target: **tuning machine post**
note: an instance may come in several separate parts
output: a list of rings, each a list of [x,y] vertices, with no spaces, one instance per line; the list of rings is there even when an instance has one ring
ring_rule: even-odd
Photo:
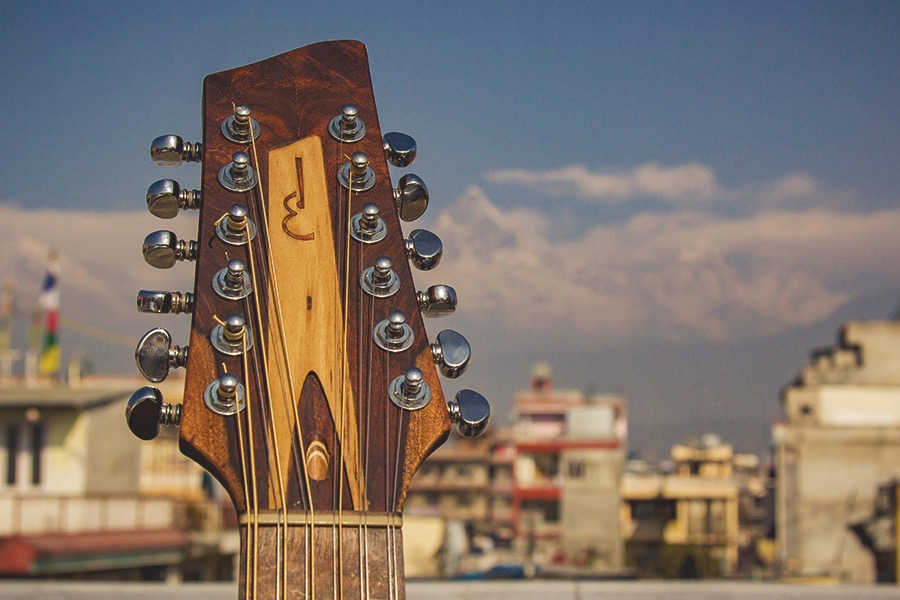
[[[164,314],[170,313],[175,314],[188,313],[192,313],[194,308],[194,294],[191,292],[171,292],[151,290],[140,290],[137,297],[137,307],[139,312],[147,313]]]
[[[248,105],[235,105],[233,114],[223,120],[220,128],[224,137],[230,141],[239,144],[247,144],[257,139],[260,134],[260,126],[258,122],[250,116],[252,111]]]

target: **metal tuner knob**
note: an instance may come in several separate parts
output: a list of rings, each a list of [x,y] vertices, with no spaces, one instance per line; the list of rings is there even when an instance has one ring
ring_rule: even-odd
[[[167,377],[170,368],[180,368],[185,366],[188,356],[188,346],[181,347],[177,345],[173,346],[170,333],[162,328],[154,328],[149,331],[141,338],[135,350],[135,359],[138,369],[145,378],[152,382],[157,383],[162,381]]]
[[[417,303],[422,314],[427,317],[441,317],[451,314],[455,311],[457,304],[457,294],[454,288],[448,285],[442,285],[441,284],[431,286],[425,290],[417,292]]]
[[[479,436],[487,429],[490,419],[490,404],[481,394],[469,389],[462,389],[455,396],[454,400],[448,401],[447,405],[451,421],[455,423],[458,431],[462,436],[470,438]]]
[[[181,209],[198,209],[201,201],[201,190],[190,189],[192,190],[182,189],[177,181],[170,179],[160,179],[149,186],[146,196],[147,207],[150,213],[159,218],[167,219],[174,218]]]
[[[142,246],[142,253],[145,260],[151,266],[162,269],[167,269],[173,267],[177,261],[195,261],[197,256],[197,242],[193,240],[179,240],[174,232],[166,230],[158,230],[146,236]]]
[[[407,410],[417,410],[428,404],[431,398],[431,388],[424,379],[424,375],[421,370],[415,367],[410,367],[405,374],[392,380],[389,386],[389,395],[393,403],[400,408]]]
[[[150,151],[150,158],[158,165],[164,167],[176,167],[180,165],[184,162],[200,162],[202,158],[202,143],[193,143],[184,141],[180,136],[169,134],[155,138],[151,144]]]
[[[150,386],[144,386],[137,390],[128,401],[125,411],[126,423],[133,434],[141,440],[151,440],[157,437],[160,431],[160,425],[180,426],[182,404],[174,404],[164,403],[160,390]]]
[[[343,164],[339,169],[337,174],[337,178],[340,184],[346,189],[353,192],[361,192],[369,190],[374,186],[376,179],[375,173],[369,163],[368,155],[360,151],[356,151],[352,155],[349,162]]]
[[[400,219],[406,222],[411,222],[416,220],[424,213],[428,206],[429,198],[429,193],[424,181],[417,175],[410,173],[401,177],[398,183],[398,187],[393,190],[395,204],[399,214]]]
[[[140,290],[137,297],[137,307],[139,312],[148,313],[164,314],[169,313],[177,314],[186,313],[192,313],[194,306],[194,294],[190,292],[170,292],[151,290]]]
[[[438,333],[436,341],[431,344],[432,353],[436,364],[441,374],[448,378],[453,379],[457,378],[465,372],[471,359],[471,348],[465,337],[453,330],[446,329]]]
[[[436,267],[439,263],[442,257],[443,249],[442,242],[438,236],[430,231],[422,229],[416,229],[411,232],[410,236],[405,242],[405,246],[408,257],[415,268],[424,271],[428,271]]]
[[[394,166],[402,168],[410,165],[414,162],[417,152],[417,147],[414,138],[406,134],[398,132],[389,132],[384,134],[383,139],[383,145],[387,161]]]

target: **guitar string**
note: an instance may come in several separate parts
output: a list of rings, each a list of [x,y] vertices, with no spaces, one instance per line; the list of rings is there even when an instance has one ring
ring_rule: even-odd
[[[243,429],[239,406],[238,404],[235,420],[240,451],[241,473],[244,490],[248,490],[248,467],[246,454],[247,449],[244,443]],[[251,560],[251,543],[249,518],[250,508],[250,503],[245,496],[245,509],[247,513],[248,521],[248,526],[245,541],[244,573],[245,587],[245,598],[250,599],[250,587],[251,581],[249,569]],[[244,350],[246,353],[246,336],[243,341],[245,347]],[[224,323],[216,319],[221,324],[224,328]]]
[[[266,397],[268,405],[268,421],[266,425],[271,443],[266,444],[266,448],[273,448],[276,470],[275,474],[269,473],[269,479],[275,479],[275,487],[278,491],[281,503],[281,509],[280,513],[284,520],[284,528],[279,524],[276,528],[276,538],[281,537],[282,546],[276,551],[276,555],[281,559],[277,561],[276,571],[277,589],[281,589],[281,594],[275,594],[280,597],[286,593],[287,585],[288,537],[287,535],[288,515],[287,501],[284,486],[283,470],[280,453],[278,436],[271,396],[261,391],[260,395]],[[259,295],[253,293],[253,307],[256,313],[257,323],[262,323]],[[253,256],[253,251],[251,246],[248,250],[251,272],[254,279],[257,278]],[[266,355],[265,344],[260,344],[259,350],[262,355],[263,371],[266,371],[267,359]],[[249,368],[247,352],[244,352],[245,370]],[[261,376],[258,380],[258,388],[264,387],[264,380]],[[276,499],[276,512],[278,509],[278,503]],[[258,280],[254,285],[258,287]]]
[[[389,483],[390,479],[390,452],[391,416],[392,412],[390,402],[385,402],[384,450],[385,469],[384,474],[385,498],[385,511],[392,514],[392,503]],[[397,594],[395,576],[396,566],[392,546],[391,525],[385,531],[385,540],[387,551],[389,594],[391,599],[395,598]],[[388,391],[390,383],[390,353],[386,351],[384,363],[384,389]]]
[[[338,565],[339,579],[342,583],[343,567],[343,510],[344,472],[346,429],[348,414],[348,398],[346,385],[348,374],[347,351],[349,319],[350,263],[350,247],[351,243],[350,226],[350,218],[354,196],[352,166],[349,170],[346,210],[341,216],[340,224],[345,229],[344,258],[344,273],[343,308],[340,358],[341,372],[340,432],[339,439],[341,440],[338,478],[339,482],[338,513],[339,532],[338,537]]]
[[[366,388],[366,399],[365,440],[362,439],[362,432],[360,432],[360,443],[365,453],[362,482],[368,482],[368,470],[370,454],[371,411],[372,403],[372,385],[374,346],[371,342],[365,345],[367,351]],[[369,598],[369,545],[368,512],[364,513],[365,525],[362,529],[360,537],[360,546],[361,550],[360,565],[361,574],[365,579],[365,598]],[[370,331],[374,322],[375,304],[374,296],[368,299],[369,311],[367,323]],[[361,308],[360,313],[365,312],[365,294],[359,294]],[[364,265],[363,252],[360,252],[359,268],[360,272]],[[364,339],[362,325],[358,339]],[[365,561],[361,560],[363,548],[365,552]],[[361,493],[365,491],[363,483],[361,482]],[[360,318],[361,324],[364,319]]]
[[[392,495],[393,501],[392,512],[397,513],[399,508],[398,503],[399,497],[398,484],[400,480],[400,461],[402,437],[402,433],[404,425],[404,420],[407,415],[407,411],[401,409],[399,412],[398,426],[396,432],[397,437],[396,460],[394,475],[394,482]],[[393,542],[392,546],[394,559],[394,576],[397,581],[396,589],[399,597],[399,588],[400,566],[398,562],[398,547],[396,533],[396,527],[391,527],[390,534]]]
[[[303,435],[296,398],[296,390],[290,366],[290,357],[285,334],[281,303],[273,257],[270,256],[269,275],[268,279],[276,315],[275,320],[278,325],[279,340],[285,365],[281,375],[282,379],[286,378],[290,397],[282,399],[290,404],[299,446],[296,452],[298,469],[304,453]],[[306,507],[310,516],[309,525],[303,529],[306,540],[304,547],[304,560],[308,568],[308,575],[305,579],[307,597],[315,599],[315,563],[310,552],[314,539],[314,511],[308,470],[305,466],[302,470],[306,497]],[[289,543],[288,530],[288,508],[285,491],[282,483],[281,488],[285,522],[283,559],[284,589],[286,595],[289,581],[287,568]],[[259,185],[259,194],[260,200],[258,208],[260,228],[268,232],[268,214],[263,188]],[[255,138],[251,138],[255,167],[260,178],[259,159]],[[264,344],[260,341],[260,348],[263,355],[263,364],[268,365]],[[279,482],[283,481],[279,459]],[[294,436],[291,434],[291,448],[294,448]],[[258,296],[256,300],[258,314],[260,310]],[[301,502],[304,489],[300,488]],[[308,593],[312,582],[312,594]],[[275,428],[273,416],[273,429]]]

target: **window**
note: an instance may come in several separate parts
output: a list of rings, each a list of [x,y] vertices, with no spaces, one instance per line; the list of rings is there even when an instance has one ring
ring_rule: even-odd
[[[5,442],[6,456],[6,484],[13,487],[17,482],[17,470],[19,446],[19,423],[9,423],[6,427],[6,438]]]
[[[42,458],[44,443],[44,424],[40,422],[30,423],[31,437],[31,484],[34,486],[40,486],[42,478]]]
[[[574,479],[582,479],[585,475],[585,462],[582,460],[571,460],[568,464],[568,474],[569,478]]]
[[[41,485],[44,477],[43,460],[45,441],[45,424],[39,421],[29,422],[16,421],[0,425],[0,447],[5,455],[1,460],[0,465],[5,466],[5,474],[0,474],[0,482],[4,482],[6,487],[37,487]]]

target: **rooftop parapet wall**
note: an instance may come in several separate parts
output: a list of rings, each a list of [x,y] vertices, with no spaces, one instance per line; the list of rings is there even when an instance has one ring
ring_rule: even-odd
[[[900,321],[851,321],[843,325],[836,345],[811,351],[810,362],[801,372],[793,386],[829,384],[853,384],[900,385]]]

